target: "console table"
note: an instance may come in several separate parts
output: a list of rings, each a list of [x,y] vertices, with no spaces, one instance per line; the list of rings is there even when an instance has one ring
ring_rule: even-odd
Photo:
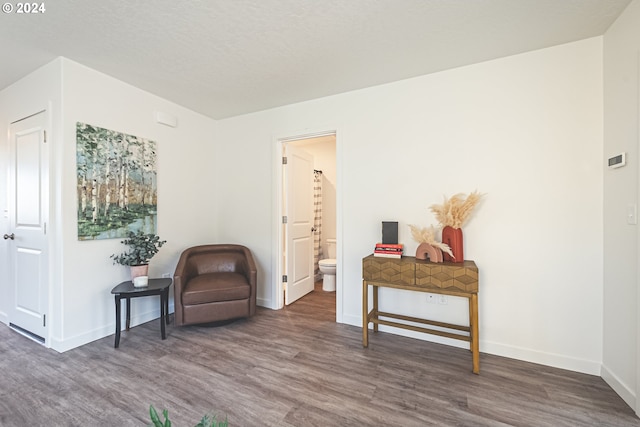
[[[469,342],[472,355],[472,372],[479,375],[479,339],[478,316],[478,269],[473,261],[433,263],[425,260],[419,260],[414,257],[389,258],[369,256],[363,258],[363,346],[368,347],[368,325],[373,322],[373,331],[377,333],[379,324],[461,340]],[[469,326],[464,326],[418,318],[392,313],[378,311],[378,291],[380,287],[400,289],[421,292],[466,297],[469,302]],[[432,326],[449,330],[445,331],[398,322],[398,320]],[[368,289],[372,285],[373,299],[373,308],[369,311],[369,302]]]

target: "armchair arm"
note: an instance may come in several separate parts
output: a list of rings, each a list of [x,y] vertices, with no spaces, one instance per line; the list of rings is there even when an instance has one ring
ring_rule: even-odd
[[[251,290],[250,305],[250,315],[254,315],[256,308],[257,284],[257,268],[253,257],[251,251],[246,247],[242,247],[245,255],[245,261],[246,265],[244,266],[245,270],[245,274],[249,282]]]
[[[173,279],[174,289],[174,302],[175,320],[177,325],[183,325],[182,300],[182,295],[183,289],[189,279],[195,275],[194,267],[188,262],[189,257],[191,254],[191,249],[186,249],[181,255],[175,270]]]

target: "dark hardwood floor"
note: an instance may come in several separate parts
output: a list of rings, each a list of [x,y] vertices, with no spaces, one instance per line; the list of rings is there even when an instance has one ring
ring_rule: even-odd
[[[215,413],[218,419],[228,417],[229,426],[382,426],[640,426],[639,418],[600,378],[481,353],[481,375],[472,375],[470,351],[384,333],[371,334],[369,348],[363,349],[360,328],[335,323],[335,293],[325,293],[317,286],[315,291],[284,310],[276,311],[259,308],[256,316],[224,325],[180,327],[169,325],[166,340],[160,340],[159,319],[123,332],[119,349],[113,349],[113,335],[62,354],[44,348],[0,324],[0,426],[149,426],[148,410],[151,403],[159,410],[166,408],[175,427],[194,426],[205,413]]]

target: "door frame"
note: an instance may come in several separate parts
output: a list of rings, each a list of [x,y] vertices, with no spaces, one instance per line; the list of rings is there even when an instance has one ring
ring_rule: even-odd
[[[634,410],[637,416],[640,417],[640,338],[636,342],[636,373],[635,396],[635,406]],[[636,119],[638,124],[637,129],[639,129],[638,133],[636,135],[636,147],[640,149],[640,50],[638,50],[636,56],[636,79],[637,85],[636,102],[638,106]],[[636,305],[636,335],[640,337],[640,254],[640,250],[637,250],[636,255],[636,288],[637,292]],[[640,232],[637,225],[635,228],[637,245],[640,245]],[[637,187],[636,204],[640,201],[640,185]],[[640,178],[636,177],[636,181],[640,184]]]
[[[336,322],[343,323],[343,264],[342,260],[343,254],[343,236],[342,227],[343,221],[342,204],[343,182],[342,173],[342,145],[341,134],[337,127],[324,127],[316,130],[286,133],[273,138],[273,182],[272,186],[274,197],[273,209],[272,258],[272,283],[271,308],[278,310],[284,308],[284,299],[282,277],[285,273],[283,268],[282,257],[284,246],[282,241],[283,231],[282,218],[284,214],[283,172],[282,161],[283,144],[311,138],[329,135],[335,135],[336,143],[336,235],[337,242],[336,249],[337,268],[336,277]]]

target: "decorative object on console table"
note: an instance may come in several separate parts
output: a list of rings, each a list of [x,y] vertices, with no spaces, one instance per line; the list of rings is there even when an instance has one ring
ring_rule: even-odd
[[[442,230],[442,239],[443,243],[448,245],[451,249],[452,254],[443,254],[444,260],[452,262],[462,262],[464,259],[463,242],[463,238],[462,229],[458,228],[454,228],[450,226],[445,226]]]
[[[420,244],[416,250],[416,258],[422,260],[429,258],[431,262],[443,262],[443,252],[445,252],[449,255],[453,255],[450,248],[447,244],[439,242],[435,239],[435,234],[436,230],[434,226],[419,228],[414,225],[409,225],[411,230],[413,239]]]
[[[130,266],[132,282],[137,277],[148,276],[148,263],[164,244],[167,240],[160,240],[159,236],[152,234],[147,234],[140,230],[136,232],[129,231],[128,236],[125,240],[120,242],[130,247],[129,252],[124,252],[118,255],[112,254],[113,264],[120,264],[126,266]],[[142,283],[140,280],[138,283]],[[141,284],[139,287],[145,284]]]
[[[421,243],[416,250],[416,254],[415,258],[421,260],[425,260],[428,258],[431,262],[438,263],[443,262],[443,252],[442,250],[431,245],[427,243]]]
[[[395,244],[377,243],[374,250],[374,256],[380,257],[395,258],[400,258],[403,254],[403,248],[404,248],[403,244]]]
[[[454,195],[448,199],[445,197],[442,205],[431,205],[430,209],[434,214],[443,229],[442,232],[442,241],[450,247],[453,255],[444,254],[444,261],[449,261],[459,263],[464,262],[463,243],[463,239],[461,227],[467,220],[472,211],[483,195],[474,190],[465,199],[464,194],[460,193]]]
[[[384,221],[382,223],[382,244],[398,244],[398,222]]]

